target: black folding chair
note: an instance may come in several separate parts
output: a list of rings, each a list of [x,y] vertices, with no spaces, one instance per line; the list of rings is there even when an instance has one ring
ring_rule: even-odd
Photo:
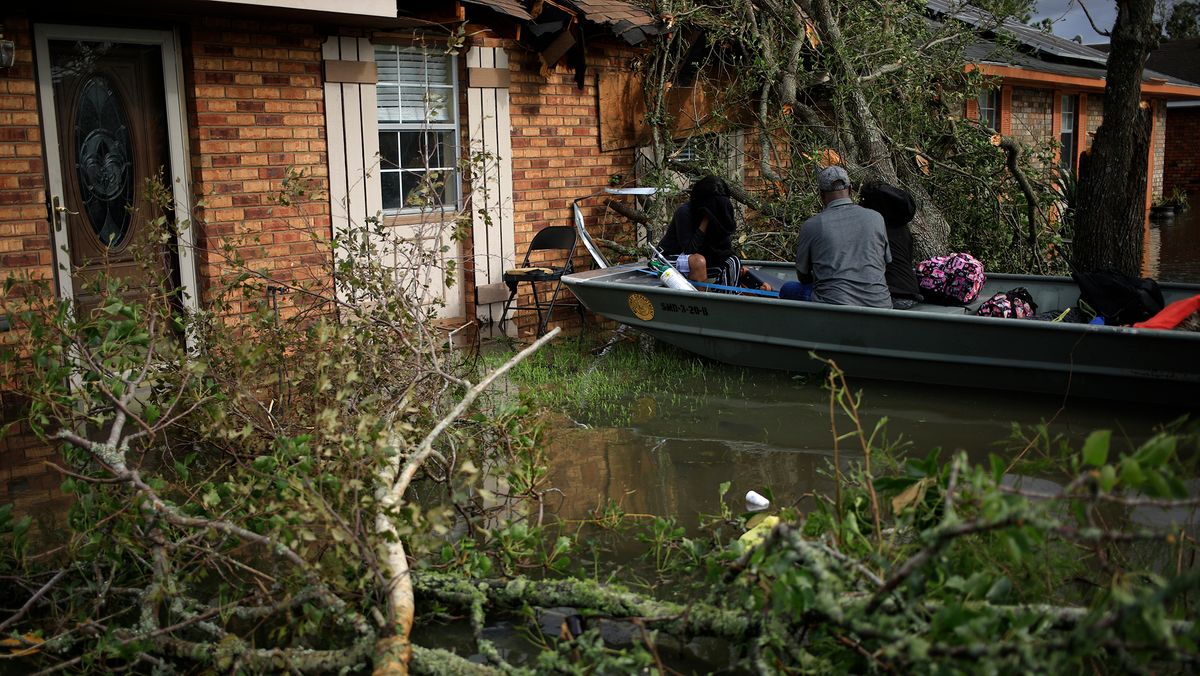
[[[506,270],[503,276],[503,280],[510,290],[510,295],[504,306],[500,326],[503,331],[510,307],[516,312],[532,309],[537,311],[538,319],[538,336],[543,335],[550,319],[562,287],[562,275],[573,273],[573,258],[577,240],[575,229],[569,226],[548,226],[536,233],[527,250],[520,267]],[[560,266],[540,265],[530,266],[530,257],[534,251],[561,250],[566,252],[564,264]],[[511,307],[522,282],[528,283],[532,289],[533,305]],[[543,302],[537,285],[552,282],[556,285],[548,302]]]

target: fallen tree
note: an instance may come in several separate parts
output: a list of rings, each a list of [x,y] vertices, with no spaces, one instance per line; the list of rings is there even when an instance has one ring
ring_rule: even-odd
[[[651,129],[651,168],[644,180],[673,190],[679,171],[693,179],[706,173],[721,174],[735,186],[735,199],[750,207],[750,221],[779,236],[752,237],[750,257],[791,259],[797,225],[818,209],[812,179],[814,166],[832,161],[847,165],[856,184],[875,179],[907,188],[919,204],[913,227],[915,255],[922,258],[967,248],[988,261],[991,269],[1034,270],[1057,255],[1043,241],[1032,262],[1026,250],[1013,254],[1008,230],[1023,230],[1029,213],[1052,203],[1053,164],[1044,152],[1017,154],[1018,171],[1006,171],[1007,157],[992,140],[995,132],[963,117],[967,103],[991,83],[967,65],[964,47],[997,31],[1005,18],[1023,13],[1024,3],[989,3],[994,15],[953,3],[947,15],[934,16],[920,3],[831,3],[826,0],[738,0],[714,6],[683,0],[655,5],[668,27],[650,55],[639,62]],[[694,106],[706,113],[693,129],[681,124],[676,97],[666,95],[683,85],[705,93]],[[745,152],[704,139],[737,129],[756,139]],[[688,146],[691,158],[685,167],[672,159],[681,146]],[[730,156],[745,157],[744,177],[730,169]],[[954,14],[965,7],[977,17],[974,24],[959,20]],[[1042,213],[1033,227],[1038,230],[1056,228]],[[1022,175],[1034,189],[1015,183]]]

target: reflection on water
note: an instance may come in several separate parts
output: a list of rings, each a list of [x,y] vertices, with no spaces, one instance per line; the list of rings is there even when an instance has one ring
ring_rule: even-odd
[[[671,394],[646,393],[627,403],[633,423],[628,427],[613,427],[603,418],[584,419],[585,426],[566,426],[548,434],[551,484],[565,493],[557,512],[561,519],[580,519],[609,500],[619,502],[626,512],[677,516],[682,524],[695,524],[697,514],[719,514],[718,486],[728,480],[732,485],[726,500],[736,513],[747,490],[772,490],[776,504],[795,504],[813,492],[832,493],[832,484],[825,475],[833,452],[827,393],[816,383],[805,383],[784,373],[740,369],[712,364],[706,377],[678,383]],[[1039,396],[865,381],[851,386],[864,388],[862,419],[868,432],[886,416],[888,439],[904,442],[906,451],[922,457],[938,446],[946,451],[966,450],[976,462],[985,462],[989,453],[1013,454],[1012,422],[1030,425],[1049,420],[1051,431],[1080,441],[1095,428],[1114,429],[1114,443],[1122,450],[1147,438],[1156,426],[1170,421],[1183,412],[1095,402],[1075,403],[1059,412],[1060,399]],[[862,457],[856,441],[841,441],[842,458],[852,460]],[[847,432],[850,421],[839,415],[838,432]]]
[[[1161,281],[1174,281],[1200,283],[1200,196],[1192,197],[1192,208],[1169,219],[1151,221],[1146,244],[1146,275]]]

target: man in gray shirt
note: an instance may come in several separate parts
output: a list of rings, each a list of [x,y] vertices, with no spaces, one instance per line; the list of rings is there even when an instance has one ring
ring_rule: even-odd
[[[801,282],[813,284],[812,300],[826,303],[884,308],[892,308],[892,303],[885,277],[886,266],[891,259],[884,220],[878,212],[854,204],[850,197],[850,180],[844,168],[830,165],[816,176],[824,209],[806,221],[801,229],[796,258],[796,267]]]

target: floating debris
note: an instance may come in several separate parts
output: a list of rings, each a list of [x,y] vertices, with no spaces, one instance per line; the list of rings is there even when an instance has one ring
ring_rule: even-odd
[[[753,490],[749,490],[745,496],[746,506],[748,511],[759,511],[767,509],[770,505],[769,499]]]

